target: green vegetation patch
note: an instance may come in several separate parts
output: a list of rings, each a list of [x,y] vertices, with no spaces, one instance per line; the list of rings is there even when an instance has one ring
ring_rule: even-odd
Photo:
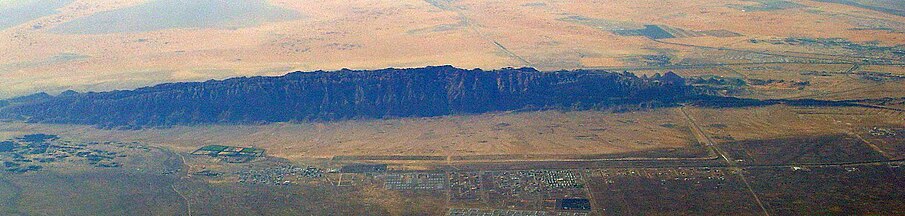
[[[198,150],[207,151],[215,151],[217,152],[226,150],[230,146],[216,145],[207,145],[209,146],[205,146]]]
[[[257,151],[260,149],[252,148],[244,148],[239,152],[248,153],[252,153]]]

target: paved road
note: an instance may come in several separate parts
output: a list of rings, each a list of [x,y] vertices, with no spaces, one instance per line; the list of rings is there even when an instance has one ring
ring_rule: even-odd
[[[685,107],[683,105],[680,109],[683,114],[692,127],[693,131],[701,136],[708,146],[722,158],[727,164],[729,169],[736,170],[736,172],[744,184],[745,184],[746,188],[752,196],[765,215],[769,216],[770,214],[764,204],[760,199],[755,191],[754,191],[746,177],[742,171],[742,168],[737,165],[735,161],[726,156],[726,153],[715,144],[703,131],[696,122],[696,120],[692,117],[685,111]]]

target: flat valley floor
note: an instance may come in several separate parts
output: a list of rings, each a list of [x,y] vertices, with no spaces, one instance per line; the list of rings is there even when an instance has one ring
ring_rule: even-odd
[[[120,213],[173,214],[354,214],[379,215],[435,214],[464,215],[490,213],[521,215],[545,214],[592,215],[658,214],[704,214],[779,215],[819,213],[828,214],[901,214],[905,153],[905,112],[861,107],[799,107],[776,105],[763,107],[723,108],[676,107],[626,113],[607,113],[594,111],[484,114],[486,115],[313,124],[284,124],[253,126],[192,127],[127,131],[63,125],[3,124],[3,136],[11,138],[38,133],[59,135],[50,146],[77,146],[119,153],[109,160],[120,166],[108,167],[79,159],[39,163],[43,169],[0,176],[0,209],[7,214],[115,215]],[[196,148],[209,143],[266,148],[269,156],[246,163],[227,163],[216,157],[189,154]],[[454,154],[430,154],[437,140],[495,139],[497,143],[526,142],[509,149],[488,148]],[[362,151],[351,151],[347,154],[318,154],[315,147],[305,147],[311,128],[318,128],[319,139],[337,143],[359,141]],[[563,200],[588,200],[588,210],[563,208]],[[422,148],[415,141],[426,133],[435,135]],[[414,134],[395,143],[383,131],[393,134]],[[242,143],[245,138],[266,132],[258,143]],[[437,128],[454,128],[458,124],[486,125],[448,131]],[[342,138],[338,134],[343,132],[360,135]],[[362,164],[379,167],[373,170],[361,169]],[[294,142],[297,148],[281,148]],[[582,124],[584,130],[569,130]],[[331,142],[322,148],[337,148]]]

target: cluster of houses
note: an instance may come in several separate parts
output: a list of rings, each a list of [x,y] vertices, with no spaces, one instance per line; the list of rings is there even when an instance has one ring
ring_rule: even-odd
[[[263,157],[265,150],[263,149],[248,147],[239,147],[219,145],[209,145],[201,148],[197,150],[192,153],[194,155],[205,155],[213,157],[218,157],[223,159],[224,161],[232,163],[241,163],[246,162],[258,157]]]

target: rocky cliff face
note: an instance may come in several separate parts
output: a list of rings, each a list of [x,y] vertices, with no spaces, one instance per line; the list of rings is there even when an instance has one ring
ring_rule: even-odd
[[[631,74],[610,73],[601,71],[579,71],[539,72],[530,68],[489,71],[465,70],[447,66],[410,69],[389,69],[369,71],[297,72],[277,77],[258,77],[236,78],[219,81],[163,84],[134,90],[93,93],[68,92],[55,97],[43,97],[23,103],[14,103],[0,109],[3,117],[23,119],[31,122],[88,124],[115,127],[134,127],[223,123],[252,123],[298,121],[320,121],[398,117],[418,117],[530,109],[587,109],[617,105],[651,103],[672,103],[686,98],[690,91],[681,77],[671,73],[661,76],[640,78]]]

